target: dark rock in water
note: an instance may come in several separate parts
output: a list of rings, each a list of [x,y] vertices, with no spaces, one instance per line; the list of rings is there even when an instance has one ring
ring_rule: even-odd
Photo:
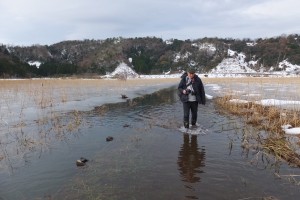
[[[128,98],[126,95],[122,94],[121,95],[122,99],[124,99]]]
[[[87,159],[83,157],[82,157],[78,160],[76,160],[76,165],[79,166],[83,166],[87,163],[85,162],[88,162],[88,159]]]
[[[107,143],[108,142],[113,140],[113,137],[112,136],[108,136],[106,139]]]
[[[123,127],[129,127],[131,125],[127,124],[124,124]]]
[[[85,163],[89,160],[83,157],[81,157],[80,160],[81,162]]]
[[[82,160],[77,160],[76,163],[77,166],[84,166],[85,164],[85,162],[80,161]]]

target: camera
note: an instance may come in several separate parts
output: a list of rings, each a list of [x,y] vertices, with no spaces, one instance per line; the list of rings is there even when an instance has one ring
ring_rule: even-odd
[[[186,94],[196,95],[195,94],[195,92],[189,89],[186,89]]]

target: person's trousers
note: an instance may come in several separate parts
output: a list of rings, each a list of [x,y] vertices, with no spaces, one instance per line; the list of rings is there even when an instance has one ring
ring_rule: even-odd
[[[184,102],[183,105],[184,117],[183,121],[184,119],[184,125],[187,129],[189,127],[189,123],[190,113],[191,111],[191,124],[194,125],[196,124],[197,118],[198,106],[198,102],[196,101],[191,102],[187,101],[189,102]]]

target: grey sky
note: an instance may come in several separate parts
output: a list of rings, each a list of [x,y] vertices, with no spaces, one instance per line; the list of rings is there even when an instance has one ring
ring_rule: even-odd
[[[300,0],[294,0],[175,0],[56,0],[0,0],[0,18],[1,24],[0,39],[0,43],[14,45],[53,44],[65,40],[102,39],[121,36],[125,38],[132,37],[140,37],[153,36],[168,39],[174,38],[179,39],[194,39],[206,37],[233,38],[252,38],[250,39],[278,36],[285,34],[300,33],[300,26],[298,21],[300,18]]]

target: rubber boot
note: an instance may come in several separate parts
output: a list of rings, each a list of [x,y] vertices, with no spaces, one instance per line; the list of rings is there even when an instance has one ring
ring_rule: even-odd
[[[189,128],[189,122],[184,122],[184,126],[185,128]]]
[[[197,126],[195,125],[197,124],[192,122],[191,124],[191,128],[196,128]]]

